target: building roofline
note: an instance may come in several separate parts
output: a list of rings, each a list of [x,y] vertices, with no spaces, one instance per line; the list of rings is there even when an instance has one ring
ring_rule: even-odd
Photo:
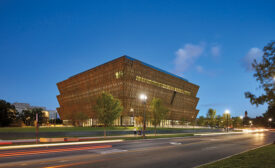
[[[184,78],[177,75],[171,73],[162,69],[158,68],[154,66],[144,62],[131,57],[126,55],[122,56],[125,57],[130,60],[137,61],[141,62],[142,64],[149,67],[159,71],[175,77],[183,80],[188,82],[188,80]]]
[[[154,66],[144,62],[131,57],[126,55],[124,55],[120,57],[113,60],[115,60],[121,58],[125,57],[126,58],[133,61],[137,61],[141,63],[146,66],[156,70],[167,74],[180,79],[185,81],[189,82],[188,80],[184,78],[177,75],[171,73],[162,69],[158,68]],[[112,61],[114,61],[112,60],[110,61],[109,61],[105,63],[99,65],[90,69],[84,71],[76,74],[72,76],[68,77],[69,78],[67,79],[72,78],[78,75],[86,72],[91,70],[95,68],[103,65]]]

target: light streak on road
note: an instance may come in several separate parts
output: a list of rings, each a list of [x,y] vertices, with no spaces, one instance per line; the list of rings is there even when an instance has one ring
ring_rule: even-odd
[[[48,149],[32,151],[15,152],[4,153],[0,154],[0,157],[7,157],[16,156],[29,155],[40,154],[51,153],[62,152],[73,151],[86,150],[95,149],[110,148],[113,146],[111,145],[103,145],[101,146],[97,146],[81,147],[66,148],[56,149]]]
[[[45,144],[25,145],[9,146],[0,147],[0,151],[2,148],[2,150],[11,149],[26,148],[43,147],[57,146],[74,145],[89,144],[93,144],[106,143],[121,142],[125,140],[119,139],[117,140],[107,140],[97,141],[79,142],[63,143],[57,143]]]
[[[260,132],[264,132],[269,130],[266,129],[243,129],[242,131],[246,133]]]

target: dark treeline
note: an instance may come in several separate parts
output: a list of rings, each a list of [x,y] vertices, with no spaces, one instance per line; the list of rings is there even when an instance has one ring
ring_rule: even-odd
[[[54,123],[58,124],[62,123],[62,120],[48,120],[48,117],[45,117],[43,113],[43,109],[41,108],[35,108],[27,110],[23,110],[20,114],[16,109],[15,106],[8,102],[4,100],[0,100],[0,127],[19,126],[34,126],[35,124],[36,118],[36,114],[38,114],[38,124],[40,125],[49,123],[56,124]]]
[[[253,118],[246,116],[242,118],[240,117],[231,117],[230,114],[227,116],[227,113],[222,115],[224,116],[216,115],[216,110],[210,109],[209,109],[207,114],[206,117],[202,116],[198,117],[196,123],[199,126],[205,126],[215,128],[223,128],[227,126],[227,122],[228,121],[228,126],[231,127],[235,128],[246,127],[270,127],[274,128],[275,126],[273,116],[274,118],[274,109],[269,108],[266,113],[265,112],[262,116],[258,116],[254,118]],[[228,120],[227,119],[227,117],[228,117]]]

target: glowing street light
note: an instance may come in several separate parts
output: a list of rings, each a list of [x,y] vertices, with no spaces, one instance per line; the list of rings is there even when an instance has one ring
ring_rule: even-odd
[[[145,134],[146,124],[146,120],[145,116],[146,118],[145,111],[147,96],[145,94],[141,94],[140,97],[139,97],[142,102],[143,102],[144,106],[144,110],[143,125],[143,138],[145,138]]]
[[[271,126],[272,118],[270,118],[268,119],[270,127],[271,129]]]
[[[230,111],[229,110],[225,110],[225,114],[230,114]]]
[[[253,124],[253,123],[250,119],[249,124],[250,122],[250,128]]]
[[[147,100],[147,96],[145,94],[141,94],[139,98],[141,99],[139,100],[146,101]]]
[[[230,112],[229,110],[225,110],[225,113],[227,117],[227,133],[228,131],[228,127],[229,121],[228,120]]]

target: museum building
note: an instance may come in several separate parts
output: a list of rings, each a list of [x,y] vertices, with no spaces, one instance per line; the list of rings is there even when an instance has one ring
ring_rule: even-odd
[[[183,119],[187,121],[191,121],[195,119],[199,111],[196,108],[199,100],[196,96],[199,88],[199,86],[194,84],[183,78],[128,56],[123,56],[116,59],[75,75],[56,84],[60,93],[57,97],[60,106],[57,110],[62,120],[78,120],[83,116],[90,118],[89,120],[84,122],[84,126],[98,125],[101,124],[97,122],[95,113],[94,106],[98,97],[103,91],[111,93],[116,98],[120,99],[124,109],[121,115],[113,124],[126,126],[138,124],[138,119],[143,116],[144,110],[148,112],[151,100],[155,97],[161,99],[169,111],[165,121],[161,121],[163,125],[169,125],[177,123]],[[145,94],[148,98],[145,105],[144,105],[139,98],[139,94]],[[150,125],[150,120],[148,120],[147,125]]]

